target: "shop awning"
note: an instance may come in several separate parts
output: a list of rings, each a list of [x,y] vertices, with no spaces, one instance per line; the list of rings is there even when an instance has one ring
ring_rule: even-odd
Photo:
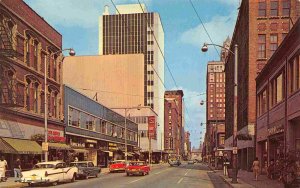
[[[16,151],[17,154],[42,154],[42,149],[40,145],[36,142],[35,141],[19,139],[9,138],[2,138],[4,142],[5,142]]]
[[[80,148],[76,149],[72,149],[77,153],[88,153],[88,150],[84,149],[78,149]]]
[[[17,151],[12,148],[11,146],[6,143],[1,139],[0,140],[0,152],[3,153],[9,153],[13,154],[13,153],[17,154]]]
[[[72,150],[72,149],[69,145],[62,143],[47,143],[49,144],[49,148],[51,149],[66,150]]]

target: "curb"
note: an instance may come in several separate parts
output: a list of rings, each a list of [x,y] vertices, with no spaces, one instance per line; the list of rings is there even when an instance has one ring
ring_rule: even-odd
[[[219,175],[217,175],[223,179],[223,180],[229,187],[234,188],[234,187],[230,182],[226,181],[226,180],[223,176]]]

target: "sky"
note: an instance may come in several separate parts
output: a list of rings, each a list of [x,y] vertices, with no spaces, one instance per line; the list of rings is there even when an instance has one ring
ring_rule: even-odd
[[[204,42],[210,42],[208,37],[189,0],[140,0],[140,2],[146,4],[148,12],[159,12],[164,29],[165,41],[165,64],[168,64],[177,84],[177,88],[165,65],[165,84],[167,89],[181,89],[184,91],[184,100],[186,105],[185,112],[185,129],[191,133],[191,138],[192,146],[198,148],[201,140],[203,142],[205,131],[205,125],[200,126],[201,122],[206,123],[206,107],[199,104],[201,100],[206,100],[206,67],[208,61],[219,60],[219,56],[215,49],[210,47],[207,53],[201,52],[201,48]],[[49,0],[26,0],[24,1],[58,31],[63,35],[63,48],[74,48],[77,55],[98,55],[98,20],[100,15],[102,15],[105,5],[108,5],[110,13],[116,12],[111,0],[61,0],[57,1]],[[238,12],[238,7],[241,0],[192,0],[197,12],[201,19],[214,44],[222,44],[225,39],[232,36]],[[112,0],[116,4],[137,4],[138,0]]]

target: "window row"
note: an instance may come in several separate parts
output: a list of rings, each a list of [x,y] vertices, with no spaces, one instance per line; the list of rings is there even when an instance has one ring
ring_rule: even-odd
[[[49,49],[48,48],[47,52],[42,50],[42,46],[40,42],[35,38],[27,33],[24,43],[25,43],[24,48],[25,46],[24,53],[24,60],[25,64],[29,67],[31,67],[37,71],[40,72],[45,73],[45,69],[44,65],[46,61],[47,67],[47,77],[53,79],[57,81],[60,81],[60,70],[61,68],[59,55],[55,54],[56,51],[53,51]]]
[[[257,95],[257,100],[258,104],[257,113],[259,117],[261,115],[268,111],[268,107],[271,108],[285,99],[286,84],[286,76],[285,71],[281,71],[279,74],[270,80],[268,86]],[[289,96],[300,89],[300,69],[299,54],[292,59],[292,60],[288,62],[288,76],[287,85],[288,87],[287,90]]]
[[[258,45],[257,58],[259,59],[263,59],[267,58],[267,52],[266,54],[267,49],[267,45],[266,34],[259,34],[258,37]],[[278,35],[277,33],[273,34],[270,34],[269,42],[269,46],[270,56],[272,56],[274,52],[275,52],[278,47],[279,44]],[[282,38],[283,40],[286,35],[286,33],[282,33]]]
[[[74,108],[70,107],[69,107],[68,111],[69,115],[68,123],[70,127],[71,126],[77,127],[91,131],[97,132],[113,137],[125,139],[125,129],[119,126],[113,124],[105,120],[89,114]],[[134,131],[127,130],[127,137],[126,135],[127,140],[133,141],[137,141],[137,135]]]
[[[266,17],[268,12],[268,15],[272,17],[276,17],[280,15],[283,16],[289,16],[290,14],[290,1],[288,0],[281,0],[283,1],[274,0],[270,1],[269,9],[267,12],[267,4],[266,0],[263,0],[258,3],[258,16],[261,17]],[[278,12],[281,10],[281,13]],[[280,4],[281,1],[281,6]]]

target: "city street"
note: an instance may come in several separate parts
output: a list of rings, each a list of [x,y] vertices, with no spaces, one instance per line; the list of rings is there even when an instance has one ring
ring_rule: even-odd
[[[198,188],[199,186],[209,188],[222,188],[229,186],[217,175],[214,172],[210,171],[208,167],[202,164],[195,164],[193,165],[183,164],[178,167],[173,167],[165,166],[162,168],[152,170],[149,175],[143,176],[131,176],[127,177],[124,173],[116,173],[104,174],[97,178],[93,178],[86,180],[78,180],[73,183],[68,183],[60,184],[55,187],[64,188],[87,187],[91,188],[95,187],[107,187],[120,188],[124,187],[139,188],[143,187],[156,188],[172,188],[176,187],[181,188],[181,187],[190,188]]]

